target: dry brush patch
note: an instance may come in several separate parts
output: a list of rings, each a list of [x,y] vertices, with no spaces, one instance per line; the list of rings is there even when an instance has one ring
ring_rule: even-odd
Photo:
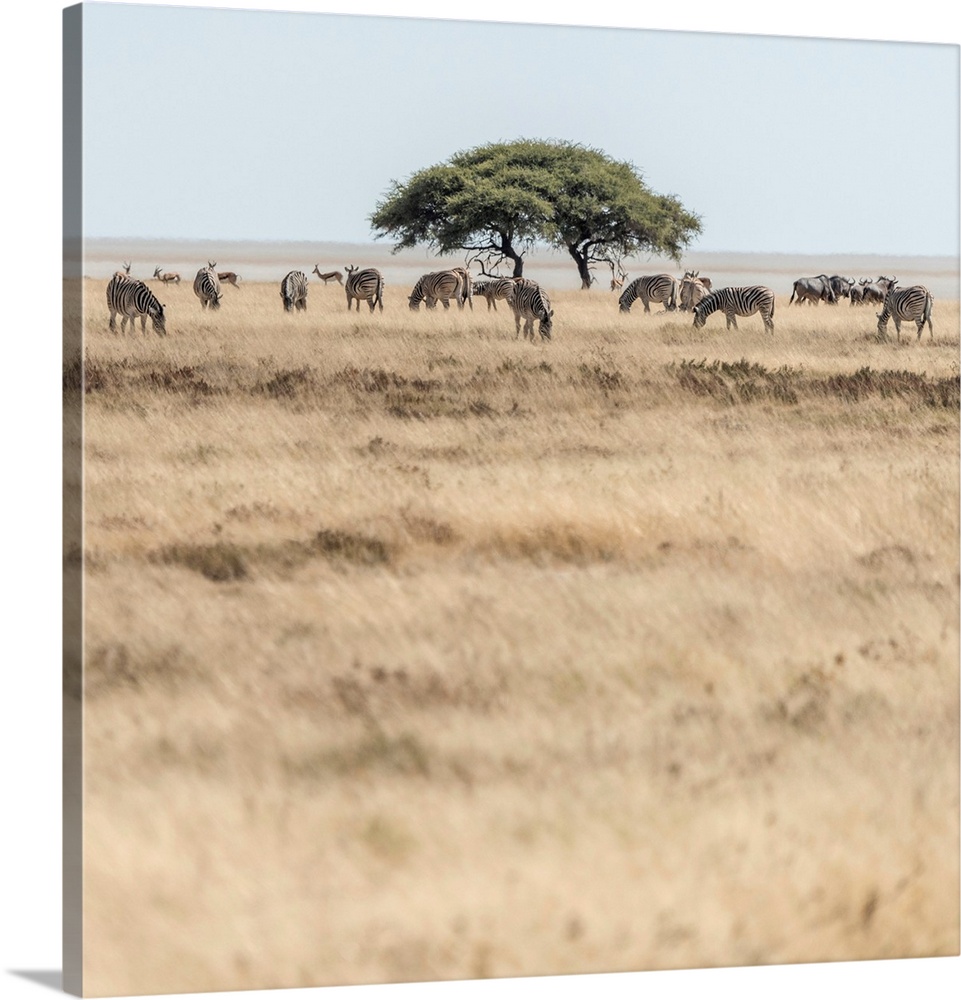
[[[168,338],[111,335],[97,309],[104,283],[90,282],[84,358],[64,367],[64,392],[84,392],[86,453],[84,549],[67,555],[86,575],[87,794],[88,987],[108,994],[953,953],[957,949],[958,665],[958,303],[936,303],[934,341],[877,343],[867,311],[777,308],[774,338],[747,319],[736,332],[666,314],[618,316],[615,302],[598,294],[557,293],[553,343],[515,341],[509,312],[409,313],[403,289],[388,288],[384,314],[347,314],[341,289],[311,285],[306,315],[284,316],[272,284],[229,289],[220,313],[202,315],[193,296],[167,289]]]

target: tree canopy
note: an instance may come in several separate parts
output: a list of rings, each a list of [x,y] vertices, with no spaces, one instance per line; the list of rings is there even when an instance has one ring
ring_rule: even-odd
[[[687,211],[676,196],[652,193],[633,164],[615,161],[602,152],[574,143],[522,139],[514,142],[489,144],[455,154],[448,162],[420,170],[403,183],[395,181],[369,218],[378,237],[389,236],[396,240],[395,251],[425,243],[440,253],[462,252],[489,264],[512,260],[515,276],[522,275],[524,254],[538,241],[568,252],[577,265],[583,287],[590,287],[590,265],[602,262],[619,269],[622,258],[643,253],[663,254],[679,262],[684,247],[701,231],[699,217]]]

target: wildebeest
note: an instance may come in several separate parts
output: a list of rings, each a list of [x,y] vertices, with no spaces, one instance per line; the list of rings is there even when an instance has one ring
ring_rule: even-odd
[[[854,280],[842,276],[834,275],[828,279],[832,290],[837,301],[843,297],[849,297],[851,288],[854,286]]]
[[[897,277],[889,278],[885,276],[879,276],[876,282],[872,282],[866,283],[863,287],[863,301],[866,303],[870,302],[882,304],[891,288],[897,284]]]
[[[799,305],[805,302],[812,302],[816,304],[823,300],[836,305],[837,297],[831,286],[831,281],[825,274],[819,276],[798,278],[793,285],[793,289],[789,304],[793,303],[796,298]]]

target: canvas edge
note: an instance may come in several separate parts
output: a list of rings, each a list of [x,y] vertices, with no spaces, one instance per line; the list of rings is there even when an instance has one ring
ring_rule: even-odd
[[[62,421],[63,438],[62,471],[63,598],[62,609],[63,640],[62,737],[62,868],[62,989],[69,994],[82,995],[82,887],[82,544],[82,386],[67,390],[66,373],[79,372],[82,359],[82,212],[82,30],[83,12],[82,3],[62,9],[62,57],[63,79],[62,131],[63,141],[62,220],[63,331],[62,354],[64,381]]]

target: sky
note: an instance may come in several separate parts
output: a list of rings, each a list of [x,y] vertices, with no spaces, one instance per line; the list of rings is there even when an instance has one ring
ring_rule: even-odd
[[[652,190],[677,196],[703,223],[691,249],[710,251],[958,255],[958,45],[928,44],[309,13],[93,3],[84,5],[84,209],[86,236],[365,242],[374,237],[368,217],[391,185],[468,147],[523,137],[574,140],[633,164]]]

